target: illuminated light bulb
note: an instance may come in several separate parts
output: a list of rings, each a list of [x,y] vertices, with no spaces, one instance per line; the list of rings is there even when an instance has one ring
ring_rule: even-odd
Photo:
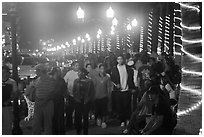
[[[118,21],[115,17],[112,21],[112,25],[115,26],[117,26],[118,22]]]
[[[76,45],[76,39],[73,39],[72,43],[73,41],[73,45]]]
[[[137,25],[137,20],[135,19],[133,19],[131,23],[133,27],[136,27]]]
[[[83,39],[80,41],[83,43],[86,41]]]
[[[81,41],[81,37],[79,35],[77,39],[79,41]]]
[[[182,69],[183,74],[184,73],[197,75],[202,76],[202,72],[198,72],[186,70],[183,68]]]
[[[111,6],[110,8],[109,6],[109,9],[107,9],[106,14],[107,17],[109,18],[113,18],[114,16],[114,11]]]
[[[197,57],[189,53],[183,49],[183,48],[182,46],[181,51],[189,56],[194,59],[200,62],[202,62],[202,58]]]
[[[127,30],[131,30],[132,28],[131,24],[128,24],[127,26]]]
[[[83,9],[80,7],[79,7],[76,14],[78,15],[76,16],[80,19],[83,19],[84,18],[84,14],[85,14]]]
[[[100,28],[98,31],[99,36],[100,35],[102,34],[102,30]]]

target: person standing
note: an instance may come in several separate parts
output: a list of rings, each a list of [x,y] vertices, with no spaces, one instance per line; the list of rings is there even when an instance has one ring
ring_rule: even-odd
[[[13,117],[12,106],[11,102],[14,98],[15,94],[17,91],[17,86],[16,81],[10,78],[10,70],[8,66],[4,65],[3,67],[2,65],[2,134],[5,135],[12,135],[12,129]]]
[[[54,90],[56,85],[56,81],[47,74],[47,67],[43,64],[38,64],[35,68],[37,77],[38,77],[35,82],[30,85],[27,90],[29,91],[30,90],[34,88],[35,90],[35,104],[34,109],[33,128],[33,134],[36,135],[40,135],[43,128],[44,130],[44,134],[47,135],[51,135],[52,133],[52,126],[54,111],[54,107],[53,100]]]
[[[53,127],[53,134],[56,135],[64,135],[65,133],[64,115],[64,100],[65,94],[67,90],[67,86],[63,78],[61,78],[61,71],[59,67],[56,67],[52,68],[51,72],[49,72],[49,76],[50,74],[56,81],[56,85],[54,97],[53,103],[54,101],[54,110]]]
[[[67,83],[67,87],[68,91],[66,94],[67,94],[66,97],[66,101],[68,102],[68,106],[66,108],[66,128],[71,129],[73,125],[73,118],[74,106],[75,102],[73,96],[73,86],[74,82],[78,77],[79,67],[79,63],[78,61],[74,61],[71,65],[72,68],[73,69],[68,72],[67,73],[64,77],[65,82]]]
[[[138,101],[140,101],[143,95],[146,91],[148,86],[147,86],[150,79],[151,67],[150,65],[147,65],[149,61],[149,57],[146,55],[144,55],[138,60],[142,62],[142,65],[138,70],[137,80],[139,92],[138,97]]]
[[[118,64],[112,70],[111,75],[111,79],[113,83],[114,87],[114,91],[113,91],[115,98],[114,96],[115,102],[112,103],[116,103],[116,110],[119,114],[119,118],[121,123],[121,127],[123,127],[129,123],[129,120],[131,112],[131,93],[135,92],[135,86],[133,81],[133,77],[134,73],[132,69],[128,66],[124,64],[124,59],[122,55],[121,55],[117,57],[117,60]]]
[[[95,107],[95,117],[97,121],[97,125],[103,127],[101,128],[105,128],[107,127],[106,120],[108,109],[108,104],[109,98],[111,91],[111,82],[110,78],[105,72],[105,66],[104,64],[100,64],[99,67],[99,74],[95,77],[94,81],[95,93],[94,101]]]
[[[84,73],[80,72],[79,73],[79,78],[74,81],[73,90],[73,95],[75,102],[75,123],[76,131],[77,135],[80,135],[83,128],[83,133],[84,135],[88,135],[88,128],[89,122],[88,120],[90,108],[90,104],[93,100],[94,96],[94,85],[92,80],[86,77]]]

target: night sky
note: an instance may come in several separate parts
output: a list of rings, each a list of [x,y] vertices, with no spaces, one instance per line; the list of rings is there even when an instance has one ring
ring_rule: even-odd
[[[18,32],[20,37],[19,44],[21,48],[29,48],[34,49],[38,48],[40,39],[47,40],[52,38],[55,39],[56,44],[60,44],[63,42],[70,41],[78,36],[83,33],[83,34],[88,33],[95,36],[99,27],[103,29],[106,25],[111,24],[111,20],[106,19],[106,11],[110,6],[114,9],[116,18],[119,20],[119,23],[124,21],[127,17],[130,18],[137,18],[139,24],[143,22],[144,12],[148,12],[156,3],[98,3],[100,2],[94,3],[74,3],[68,2],[64,3],[60,2],[58,3],[54,2],[46,3],[28,2],[26,3],[17,3],[17,9],[20,19],[18,24],[19,28]],[[83,23],[77,19],[76,12],[79,6],[85,11],[85,22]],[[8,12],[9,7],[7,3],[3,3],[3,13]]]

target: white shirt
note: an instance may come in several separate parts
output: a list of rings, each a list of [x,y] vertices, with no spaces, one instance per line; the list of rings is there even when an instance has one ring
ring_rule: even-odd
[[[68,83],[67,87],[68,89],[68,93],[69,91],[70,96],[73,96],[73,88],[74,82],[78,77],[78,72],[77,72],[73,70],[72,70],[68,72],[67,73],[64,77],[65,82]]]
[[[134,70],[134,83],[137,88],[138,86],[137,78],[138,74],[138,70],[134,69],[133,72]]]
[[[120,81],[121,87],[121,91],[127,91],[128,90],[127,79],[128,81],[128,76],[126,68],[126,66],[124,65],[121,66],[117,65],[118,71],[119,69]]]

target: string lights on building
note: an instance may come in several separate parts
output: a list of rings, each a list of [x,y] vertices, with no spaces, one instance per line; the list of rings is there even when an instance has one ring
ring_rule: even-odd
[[[149,14],[149,19],[148,23],[149,21],[148,27],[148,31],[147,44],[147,53],[150,54],[151,54],[152,38],[152,25],[153,23],[152,22],[153,18],[152,20],[153,16],[153,8]]]
[[[143,27],[141,27],[140,32],[140,41],[139,52],[142,52],[143,48],[143,41],[144,31]]]

